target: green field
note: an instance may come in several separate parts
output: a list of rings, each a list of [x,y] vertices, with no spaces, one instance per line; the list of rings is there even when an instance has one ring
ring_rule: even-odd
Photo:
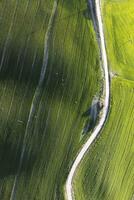
[[[44,40],[53,6],[53,0],[42,0],[38,1],[32,0],[14,0],[10,1],[0,0],[0,101],[0,195],[0,200],[9,200],[16,175],[17,175],[16,187],[13,200],[46,200],[63,199],[63,189],[66,178],[73,159],[80,145],[86,138],[81,133],[87,119],[81,115],[90,107],[93,98],[99,90],[100,78],[100,71],[98,49],[94,31],[87,9],[87,4],[82,0],[67,0],[58,2],[57,14],[53,25],[49,47],[49,58],[44,82],[41,91],[41,96],[36,107],[35,115],[32,121],[30,132],[24,138],[31,105],[35,91],[37,87],[43,60]],[[20,170],[20,156],[25,143],[25,149],[22,164]]]
[[[106,38],[106,44],[107,48],[110,71],[113,77],[111,80],[111,103],[110,110],[107,122],[98,139],[87,154],[77,171],[74,181],[74,187],[76,200],[132,200],[134,193],[134,122],[134,54],[133,56],[134,48],[134,26],[133,22],[134,18],[134,2],[131,0],[118,1],[106,0],[103,3],[103,13],[104,27]]]

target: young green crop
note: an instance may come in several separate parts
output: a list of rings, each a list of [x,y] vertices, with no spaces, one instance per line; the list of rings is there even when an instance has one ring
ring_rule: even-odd
[[[133,198],[134,180],[133,182],[134,172],[134,158],[133,154],[134,146],[134,122],[134,63],[134,45],[133,41],[134,37],[134,27],[133,23],[134,17],[134,2],[131,0],[117,1],[107,0],[103,2],[103,7],[102,11],[103,15],[105,36],[111,77],[111,105],[107,122],[99,137],[94,145],[89,151],[78,170],[74,181],[74,185],[76,200],[129,200]]]
[[[134,136],[133,132],[134,128],[133,119],[134,121],[134,82],[127,82],[119,78],[117,78],[112,81],[112,85],[111,94],[112,92],[111,101],[111,107],[109,117],[106,125],[100,136],[96,142],[90,150],[81,164],[81,165],[77,171],[76,176],[74,182],[75,195],[77,200],[117,200],[128,200],[132,198],[133,192],[133,179],[134,171],[133,167],[134,163],[133,154],[134,145],[133,144]]]
[[[83,138],[82,132],[86,119],[82,115],[90,106],[94,95],[99,91],[98,86],[100,79],[100,72],[98,50],[97,44],[93,27],[87,11],[87,4],[81,0],[63,1],[58,1],[58,8],[52,33],[52,38],[50,42],[49,58],[43,88],[41,99],[38,103],[38,108],[31,127],[30,134],[27,134],[25,151],[21,168],[18,178],[14,199],[19,200],[36,200],[63,199],[63,188],[70,166]],[[29,0],[19,0],[8,1],[2,0],[0,3],[1,30],[0,31],[0,67],[1,65],[0,75],[0,137],[0,199],[5,200],[9,200],[11,195],[15,178],[18,171],[20,157],[23,146],[23,139],[32,101],[38,82],[43,59],[44,39],[52,9],[53,4],[53,0],[43,0],[39,1]]]

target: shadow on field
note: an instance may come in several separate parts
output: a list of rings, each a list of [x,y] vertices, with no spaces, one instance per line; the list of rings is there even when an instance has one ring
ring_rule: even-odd
[[[3,124],[0,131],[0,178],[1,180],[8,177],[12,175],[16,175],[18,172],[20,161],[20,159],[23,147],[25,130],[26,122],[23,124],[16,122],[11,122],[9,118],[8,121]],[[42,117],[42,113],[43,112],[39,113],[39,119],[37,124],[33,120],[31,134],[27,135],[25,142],[25,144],[26,144],[20,173],[25,175],[27,179],[31,174],[35,168],[36,165],[38,171],[40,164],[43,160],[41,158],[41,144],[45,145],[46,143],[46,135],[49,137],[51,131],[51,118],[47,126],[46,134],[44,134],[45,126],[47,119],[47,113],[46,115]],[[46,154],[42,157],[46,157],[45,161],[46,163],[47,158],[49,159],[46,152]],[[43,145],[43,149],[44,151],[44,147]],[[0,118],[2,117],[1,115]],[[1,118],[0,121],[1,123]]]
[[[77,69],[73,70],[74,68],[73,58],[69,63],[63,54],[61,47],[60,52],[52,47],[51,49],[49,63],[47,67],[46,76],[43,89],[46,91],[44,99],[44,103],[47,99],[49,105],[49,100],[53,98],[56,102],[56,98],[61,99],[65,90],[63,100],[64,104],[70,102],[67,100],[74,100],[75,105],[75,98],[77,101],[78,92],[81,88],[80,81],[84,79],[84,74],[77,74]],[[15,44],[11,43],[7,52],[0,75],[0,80],[3,81],[13,80],[17,85],[19,82],[23,82],[26,84],[29,82],[35,89],[38,82],[43,58],[40,54],[35,55],[35,62],[34,59],[34,55],[30,48],[27,49],[25,46],[21,49],[15,47]],[[14,135],[12,126],[10,126],[7,131],[6,137],[3,132],[1,133],[2,137],[0,141],[0,177],[1,179],[8,176],[16,174],[18,170],[21,152],[22,152],[22,144],[24,135],[24,131],[20,133],[18,141],[16,139],[17,135],[18,134]],[[25,151],[25,154],[23,158],[23,164],[21,172],[30,175],[36,162],[37,164],[37,171],[40,163],[45,162],[46,168],[47,168],[51,154],[51,150],[49,157],[47,154],[47,146],[45,151],[43,146],[41,150],[44,153],[42,161],[38,148],[43,140],[44,144],[49,144],[48,140],[52,139],[53,133],[50,127],[53,125],[49,124],[47,130],[46,137],[43,136],[45,125],[49,111],[48,110],[44,118],[42,112],[40,112],[41,117],[40,121],[45,124],[39,124],[38,131],[27,141],[28,145]],[[82,13],[87,18],[87,10],[82,11]],[[78,80],[76,85],[76,76]],[[14,144],[13,142],[13,138],[15,138]],[[46,155],[46,159],[44,159],[44,155]],[[42,111],[45,111],[44,106]],[[69,150],[71,152],[71,145]],[[28,111],[30,111],[30,105]],[[30,89],[28,92],[31,93]],[[2,51],[0,56],[2,56]],[[48,95],[48,99],[46,98]],[[33,96],[33,94],[30,95]]]
[[[21,49],[15,46],[15,44],[11,42],[11,43],[8,48],[0,71],[0,81],[5,81],[12,80],[14,83],[19,85],[21,82],[24,85],[30,84],[35,89],[37,85],[40,77],[40,74],[42,66],[43,58],[43,44],[42,46],[42,50],[37,49],[33,52],[30,47],[27,48],[24,43],[24,47]],[[68,88],[72,88],[73,81],[70,77],[73,75],[70,70],[69,74],[67,71],[67,62],[62,52],[60,52],[57,49],[53,48],[53,41],[52,39],[50,46],[49,59],[47,67],[46,72],[43,89],[46,89],[46,91],[51,98],[54,89],[57,84],[56,90],[57,88],[57,97],[61,95],[64,88],[64,87]],[[2,60],[2,55],[3,49],[0,49],[0,63]]]
[[[18,57],[17,49],[11,47],[8,53],[0,73],[0,81],[6,81],[8,86],[8,80],[11,80],[15,82],[19,89],[19,83],[24,82],[22,83],[28,84],[28,81],[35,89],[38,82],[43,58],[37,55],[34,62],[33,59],[34,55],[27,53],[24,58],[24,48],[22,51],[22,56]],[[20,157],[22,150],[22,146],[24,134],[25,130],[20,132],[19,134],[18,140],[16,140],[17,135],[14,132],[20,131],[15,129],[10,123],[10,121],[6,122],[7,119],[5,119],[4,125],[1,130],[0,138],[0,180],[11,175],[16,175],[18,171],[20,161]],[[51,99],[54,93],[54,99],[58,98],[61,99],[64,90],[66,89],[66,95],[62,101],[68,101],[68,98],[70,98],[69,93],[72,89],[73,81],[74,81],[72,77],[75,75],[71,71],[67,71],[67,62],[64,56],[58,52],[55,54],[51,51],[49,62],[47,68],[46,75],[46,79],[45,79],[43,88],[46,92],[46,96]],[[27,147],[23,159],[23,164],[21,172],[30,175],[33,169],[35,163],[37,163],[37,158],[39,154],[39,150],[35,151],[34,145],[38,143],[37,150],[42,141],[43,134],[45,127],[39,132],[37,131],[36,135],[32,136],[32,138],[28,138]],[[29,113],[31,104],[28,101],[29,107],[27,111]],[[15,103],[18,104],[16,96],[14,94]],[[34,63],[34,69],[32,72],[33,61]],[[8,102],[9,105],[6,106],[10,107],[11,102]],[[19,90],[21,93],[26,91]],[[3,122],[2,114],[0,117]],[[48,126],[47,132],[50,133]],[[2,102],[2,103],[6,102],[6,99]],[[23,114],[27,116],[27,112]],[[47,120],[43,118],[43,122]],[[32,92],[30,96],[33,96]],[[38,142],[34,139],[38,139]],[[6,134],[5,132],[4,128],[6,130]],[[32,91],[28,91],[29,93]]]
[[[1,27],[0,32],[0,80],[7,79],[24,81],[26,82],[31,72],[32,67],[35,56],[35,60],[33,72],[32,77],[33,84],[37,84],[36,83],[39,77],[40,70],[42,62],[42,58],[44,45],[44,38],[46,31],[51,9],[48,14],[47,8],[50,3],[45,3],[45,7],[41,1],[37,2],[38,1],[28,1],[18,2],[14,1],[5,3],[3,0],[0,7],[0,23]]]
[[[83,15],[86,19],[91,20],[92,20],[91,15],[89,8],[83,10]]]
[[[29,77],[32,84],[32,85],[36,85],[39,78],[40,71],[42,63],[42,57],[35,52],[34,54],[30,53],[28,49],[26,53],[25,50],[25,48],[21,49],[13,48],[12,44],[10,48],[9,46],[8,54],[7,52],[6,57],[1,69],[0,74],[0,80],[12,80],[15,82],[24,82],[27,84]],[[0,54],[0,59],[2,56],[2,54]]]
[[[15,144],[15,145],[12,143],[9,134],[10,136],[10,132],[8,129],[8,133],[4,141],[0,143],[0,179],[2,179],[11,175],[16,175],[18,170],[20,158],[21,153],[22,149],[22,144],[20,143]],[[21,171],[22,172],[26,173],[27,175],[31,172],[37,157],[37,155],[30,153],[26,150],[23,159],[23,165]]]

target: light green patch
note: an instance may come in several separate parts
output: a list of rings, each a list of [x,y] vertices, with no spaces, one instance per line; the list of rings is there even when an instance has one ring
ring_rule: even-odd
[[[105,25],[104,25],[106,33],[107,50],[109,57],[110,66],[117,74],[122,76],[122,77],[127,79],[134,80],[134,53],[133,55],[134,49],[134,22],[133,24],[134,18],[134,3],[132,0],[130,1],[106,1],[106,3],[104,3],[103,9],[103,13]]]

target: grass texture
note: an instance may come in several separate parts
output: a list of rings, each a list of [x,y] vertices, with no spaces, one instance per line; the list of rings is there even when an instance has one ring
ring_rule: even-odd
[[[52,0],[42,0],[38,1],[32,0],[11,0],[13,1],[2,0],[0,3],[0,101],[0,193],[0,199],[5,200],[9,200],[12,193],[16,175],[17,179],[14,193],[12,200],[44,200],[64,199],[63,189],[66,178],[73,159],[80,145],[85,137],[81,135],[86,119],[82,115],[90,106],[94,95],[99,91],[98,86],[100,79],[100,73],[98,49],[94,31],[87,9],[87,4],[81,0],[72,0],[58,1],[57,11],[51,34],[49,45],[48,63],[46,69],[45,77],[41,87],[41,95],[36,104],[36,108],[30,126],[30,132],[25,133],[32,103],[37,88],[43,61],[44,42],[54,1]],[[20,167],[20,157],[22,153],[24,149],[22,163]]]
[[[76,200],[129,200],[133,199],[134,185],[133,176],[134,178],[134,155],[133,157],[134,149],[134,75],[134,58],[133,54],[134,46],[133,39],[134,41],[134,27],[133,23],[134,17],[134,2],[130,0],[119,1],[105,0],[103,4],[102,14],[103,13],[104,28],[106,39],[106,44],[109,62],[110,71],[112,75],[111,82],[111,103],[109,115],[105,126],[101,133],[101,135],[92,147],[81,164],[75,176],[74,185]]]

